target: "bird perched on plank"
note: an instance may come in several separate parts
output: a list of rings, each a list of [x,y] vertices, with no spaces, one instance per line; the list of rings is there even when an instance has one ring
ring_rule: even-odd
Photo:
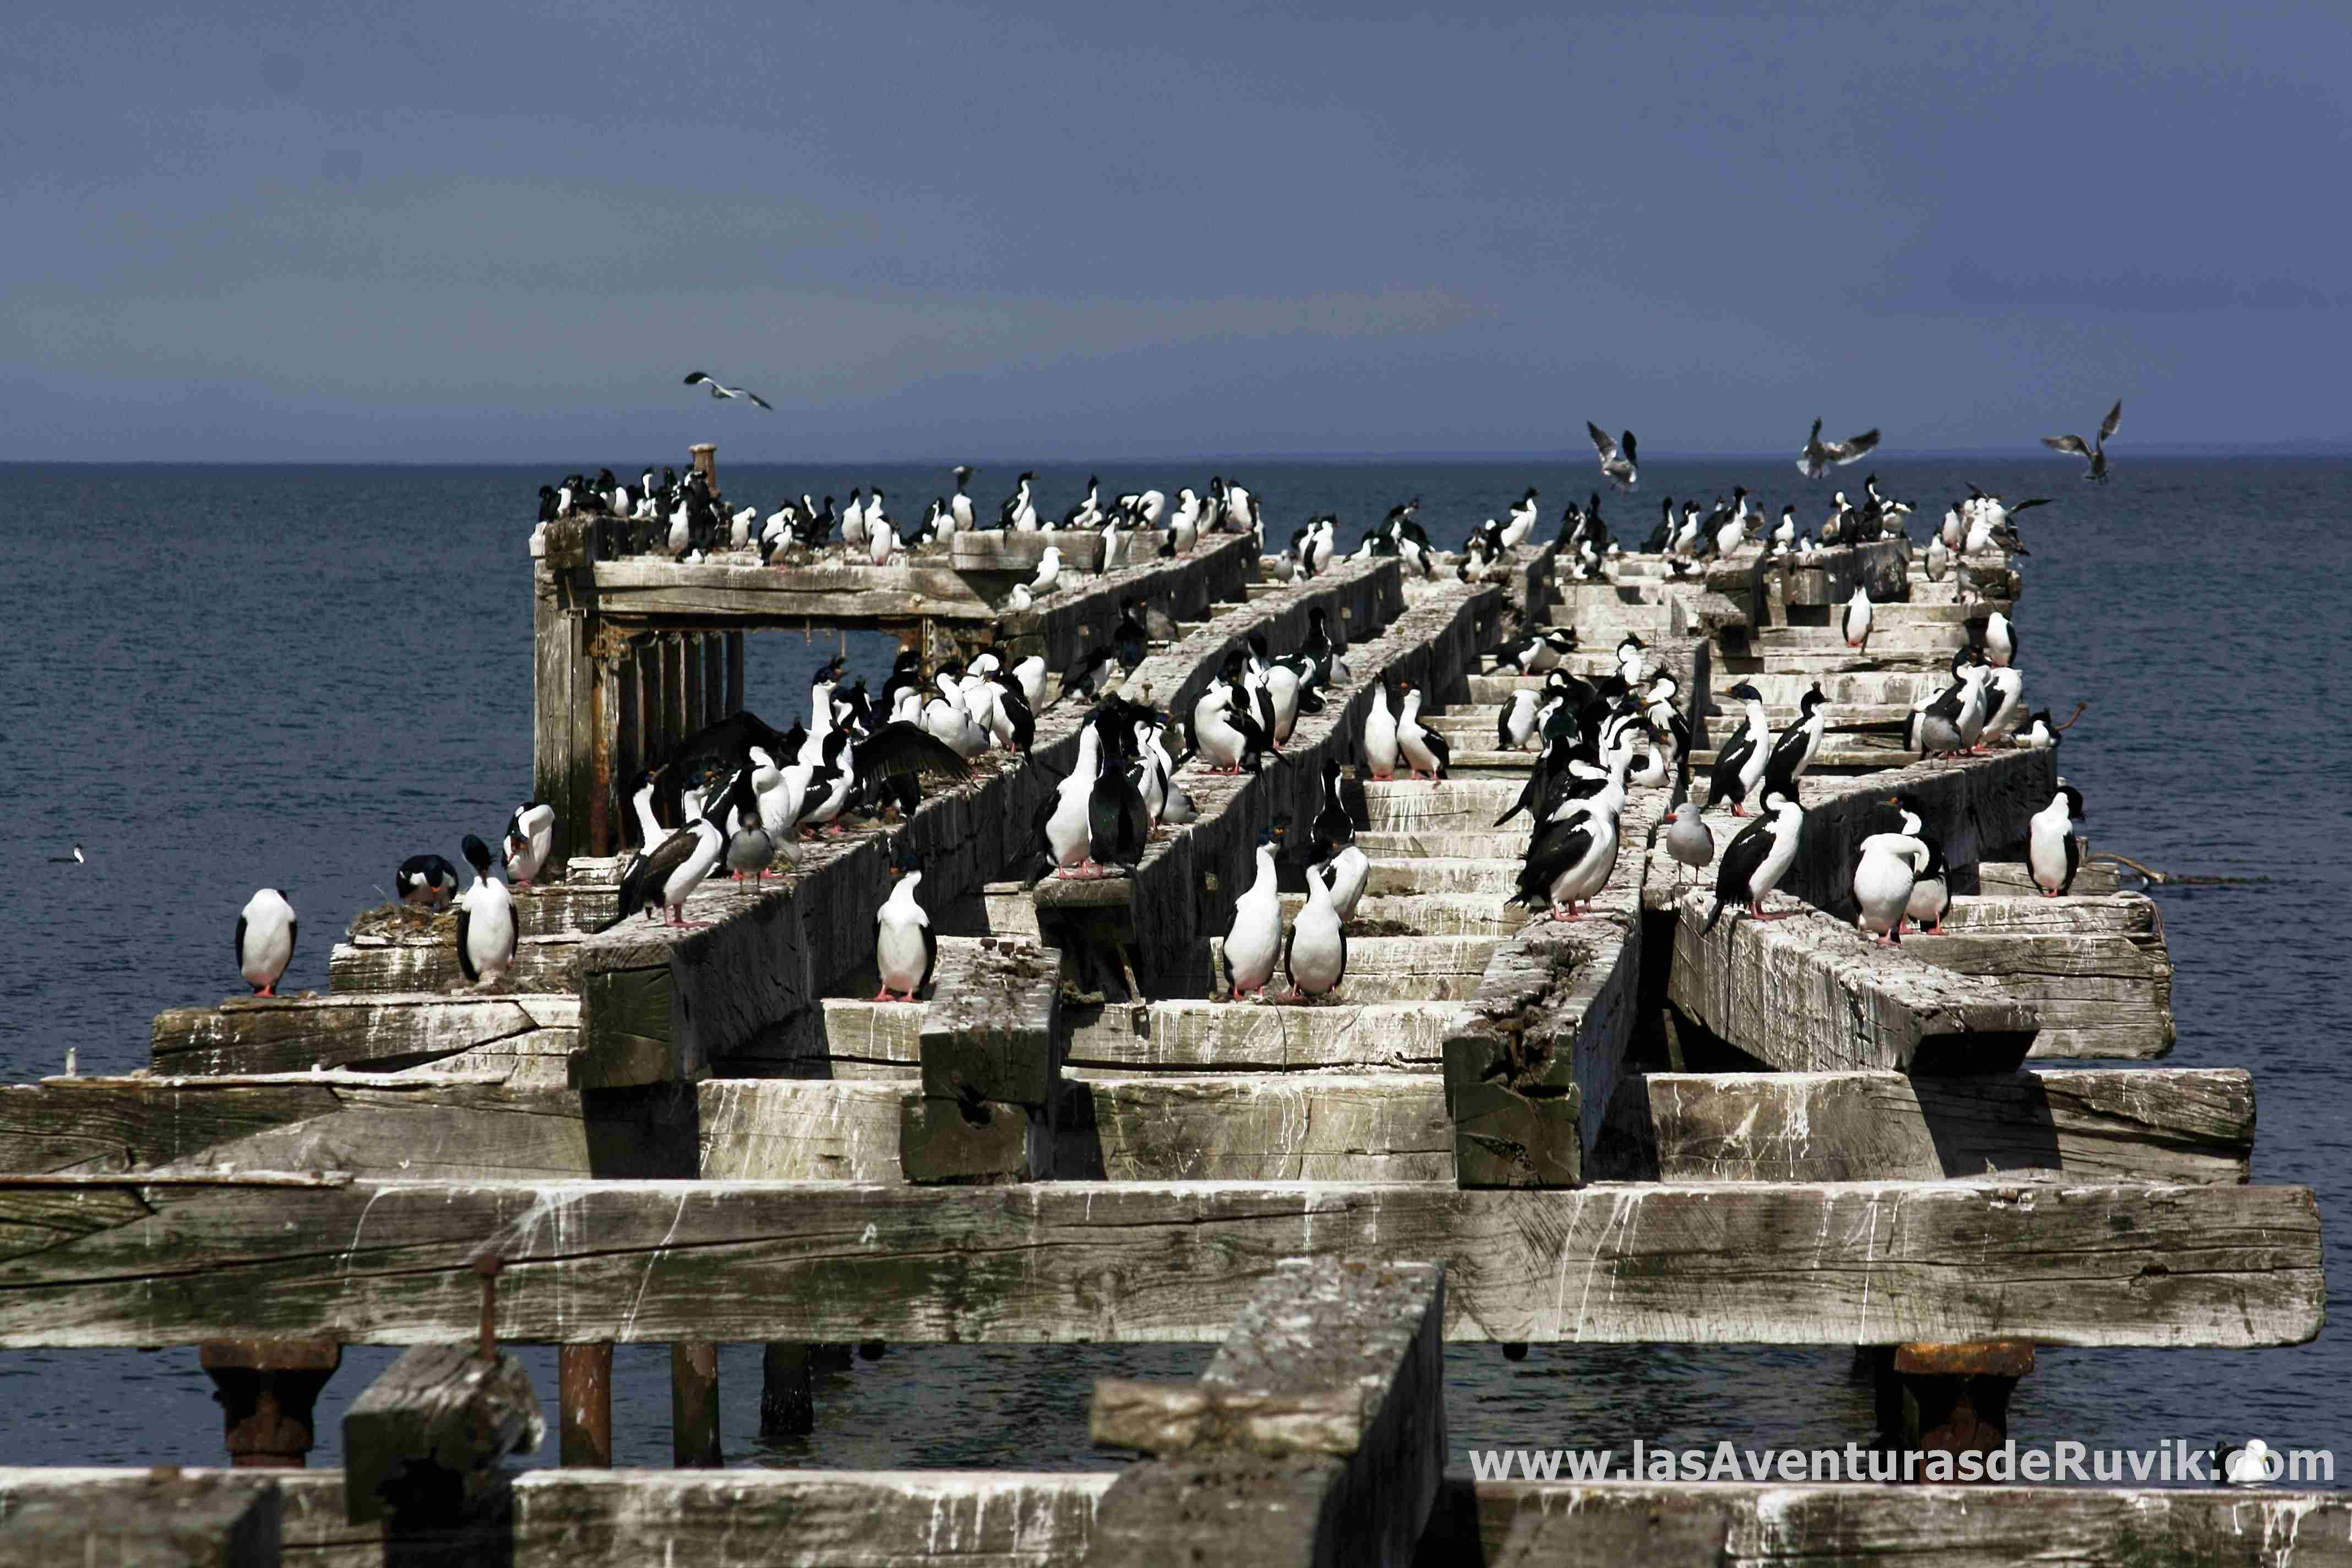
[[[290,963],[299,933],[299,919],[281,890],[266,888],[257,891],[240,912],[236,930],[236,951],[241,977],[251,986],[256,996],[275,997],[278,994],[276,985]]]
[[[491,875],[491,856],[488,847],[476,836],[467,835],[461,849],[477,875],[460,904],[456,947],[461,971],[468,984],[484,986],[493,984],[510,971],[518,946],[518,928],[508,888]]]
[[[1222,947],[1232,999],[1238,1001],[1245,992],[1255,992],[1262,1000],[1274,972],[1283,936],[1276,865],[1277,848],[1288,827],[1287,818],[1277,816],[1261,834],[1255,852],[1255,876],[1249,889],[1236,901],[1234,916]]]
[[[918,858],[901,840],[893,840],[889,869],[894,888],[877,910],[876,949],[880,987],[874,1001],[893,1001],[893,991],[902,993],[903,1001],[915,1002],[919,989],[929,985],[936,964],[937,939],[929,917],[916,897],[924,876]]]
[[[1745,903],[1752,919],[1765,921],[1785,917],[1767,912],[1768,900],[1796,856],[1801,837],[1804,814],[1796,802],[1783,794],[1766,796],[1763,816],[1742,830],[1726,849],[1717,874],[1713,908],[1704,929],[1711,932],[1727,907]]]
[[[402,863],[395,876],[395,893],[402,904],[435,909],[446,907],[459,891],[461,876],[445,858],[429,854],[412,857]]]
[[[2087,816],[2080,791],[2063,780],[2049,804],[2030,819],[2028,863],[2033,880],[2045,898],[2066,896],[2080,868],[2081,846],[2075,835],[2075,822]]]

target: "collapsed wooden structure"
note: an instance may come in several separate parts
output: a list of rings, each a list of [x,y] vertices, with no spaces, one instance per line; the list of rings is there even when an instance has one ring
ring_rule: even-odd
[[[1155,842],[1131,878],[1026,887],[1012,878],[1045,778],[1007,765],[928,801],[898,831],[921,856],[942,952],[927,1003],[866,1002],[887,851],[873,831],[805,847],[787,878],[695,894],[696,929],[585,931],[611,913],[613,776],[740,693],[740,652],[670,684],[671,641],[805,616],[982,625],[943,582],[737,581],[748,568],[597,562],[556,533],[539,560],[542,795],[562,805],[568,875],[519,895],[523,956],[502,990],[460,990],[446,933],[358,938],[335,952],[331,994],[174,1010],[156,1018],[151,1073],[0,1090],[0,1345],[205,1345],[239,1463],[300,1462],[312,1397],[345,1342],[419,1346],[362,1400],[344,1476],[0,1471],[0,1500],[57,1541],[110,1550],[132,1518],[205,1538],[217,1561],[355,1563],[439,1550],[511,1562],[1157,1562],[1194,1542],[1206,1561],[1515,1563],[1937,1555],[1967,1562],[2055,1541],[2082,1561],[2218,1561],[2347,1539],[2343,1504],[2314,1494],[1727,1487],[1447,1478],[1445,1341],[1851,1345],[1874,1361],[1885,1429],[1855,1436],[1907,1452],[1997,1447],[2034,1345],[2253,1347],[2309,1340],[2325,1319],[2318,1214],[2308,1189],[2249,1185],[2253,1087],[2243,1071],[2040,1068],[2044,1059],[2161,1058],[2171,1047],[2170,968],[2149,900],[2088,873],[2065,900],[2033,897],[2014,862],[2057,774],[2047,752],[1922,762],[1901,752],[1901,721],[1969,626],[1895,542],[1841,552],[1801,572],[1742,559],[1696,579],[1629,557],[1603,582],[1554,581],[1551,549],[1525,549],[1488,582],[1404,579],[1395,560],[1343,562],[1311,583],[1268,591],[1234,540],[1090,578],[1021,631],[1058,668],[1137,594],[1177,623],[1129,684],[1180,713],[1253,631],[1287,647],[1319,605],[1349,639],[1353,681],[1255,777],[1186,775],[1202,819]],[[1485,658],[1508,635],[1543,620],[1577,628],[1593,673],[1629,629],[1677,677],[1701,757],[1728,684],[1756,682],[1780,722],[1812,679],[1831,689],[1840,749],[1805,783],[1806,847],[1782,888],[1813,913],[1704,931],[1709,893],[1652,843],[1682,781],[1628,803],[1619,870],[1589,918],[1559,923],[1507,905],[1528,827],[1496,828],[1530,758],[1492,751],[1497,705],[1523,683]],[[1097,1387],[1097,1439],[1153,1456],[1114,1476],[611,1473],[611,1346],[672,1343],[681,1465],[718,1464],[715,1343],[763,1342],[772,1420],[805,1424],[815,1347],[873,1341],[1214,1341],[1223,1346],[1196,1385]],[[1214,1003],[1220,943],[1263,824],[1312,814],[1323,759],[1350,766],[1372,682],[1406,677],[1444,703],[1455,777],[1350,784],[1373,878],[1355,915],[1344,1001],[1301,1006]],[[1845,878],[1874,804],[1899,789],[1946,842],[1958,896],[1944,933],[1875,951],[1854,933]],[[500,1461],[536,1444],[537,1404],[492,1341],[562,1344],[562,1471],[507,1475]],[[1859,580],[1883,601],[1866,659],[1811,636]],[[1069,700],[1039,714],[1036,754],[1066,768],[1085,710]],[[1998,605],[2019,586],[2006,565],[1968,569]]]

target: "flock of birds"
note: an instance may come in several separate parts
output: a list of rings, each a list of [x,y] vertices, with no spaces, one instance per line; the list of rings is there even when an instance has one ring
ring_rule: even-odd
[[[801,837],[840,832],[845,816],[913,812],[924,781],[962,783],[975,756],[998,746],[1029,755],[1047,671],[1035,657],[1006,668],[994,653],[941,667],[927,684],[908,652],[874,700],[829,665],[813,687],[810,721],[782,732],[741,711],[686,740],[660,772],[641,773],[628,790],[638,847],[624,870],[614,926],[641,913],[684,925],[687,897],[723,866],[737,878],[763,879]],[[1194,815],[1175,773],[1196,754],[1217,771],[1255,771],[1346,677],[1343,651],[1318,609],[1303,647],[1277,659],[1260,638],[1231,657],[1185,722],[1112,691],[1111,670],[1133,671],[1146,655],[1153,612],[1130,598],[1111,639],[1063,674],[1062,689],[1094,702],[1071,773],[1057,779],[1032,829],[1038,874],[1094,876],[1137,864],[1151,834]],[[1514,899],[1570,919],[1609,882],[1627,789],[1664,783],[1690,743],[1670,674],[1645,671],[1637,635],[1620,644],[1618,670],[1592,683],[1559,668],[1575,632],[1544,627],[1502,656],[1507,668],[1549,676],[1541,690],[1518,690],[1497,716],[1497,745],[1539,752],[1518,805],[1536,823]],[[878,563],[983,524],[961,464],[911,532],[890,517],[881,488],[856,487],[846,508],[804,495],[769,510],[725,508],[703,470],[643,469],[634,489],[607,469],[540,487],[539,523],[596,514],[652,527],[635,535],[683,561],[753,549],[764,564],[840,547]],[[1669,853],[1694,868],[1715,858],[1702,810],[1762,808],[1725,853],[1715,910],[1741,902],[1760,918],[1802,828],[1795,787],[1821,748],[1825,701],[1816,684],[1789,731],[1773,735],[1756,689],[1739,686],[1747,721],[1717,757],[1705,805],[1686,800],[1666,826]],[[1284,941],[1273,864],[1286,822],[1270,827],[1226,944],[1234,995],[1264,993],[1279,946],[1297,997],[1329,994],[1345,973],[1345,927],[1370,868],[1339,799],[1335,764],[1307,841],[1308,904]],[[1219,474],[1206,487],[1102,495],[1098,477],[1058,519],[1041,510],[1034,471],[1021,472],[992,525],[1008,532],[1099,531],[1109,566],[1127,538],[1169,522],[1161,556],[1188,552],[1203,533],[1251,532],[1267,552],[1262,498]],[[458,959],[468,982],[494,984],[512,967],[517,931],[507,886],[529,886],[552,847],[552,808],[527,801],[508,824],[503,881],[483,840],[465,837],[472,886],[442,856],[413,856],[396,874],[403,903],[459,909]],[[1870,475],[1856,503],[1838,490],[1816,537],[1790,503],[1770,524],[1743,486],[1706,511],[1668,499],[1643,547],[1686,571],[1760,539],[1775,557],[1902,535],[1913,504],[1885,495]],[[1955,653],[1948,684],[1914,707],[1906,742],[1927,756],[1953,756],[2000,742],[2054,748],[2065,725],[2024,709],[2014,628],[1996,611],[1979,645]],[[1889,830],[1865,841],[1854,887],[1865,926],[1896,941],[1903,924],[1940,919],[1942,852],[1910,805],[1896,800]],[[1446,738],[1421,721],[1422,692],[1407,683],[1375,692],[1360,742],[1370,777],[1445,777]],[[935,952],[911,856],[893,847],[894,891],[878,918],[882,995],[914,994]],[[2027,553],[2012,520],[2049,498],[2010,501],[1972,486],[1927,540],[1926,573],[1939,582],[1955,559],[1994,549]],[[261,889],[239,914],[238,970],[257,995],[271,995],[292,958],[299,921],[282,889]],[[1535,536],[1540,491],[1530,485],[1501,519],[1488,518],[1463,540],[1456,572],[1468,580]],[[2036,821],[2034,875],[2048,892],[2071,885],[2078,794],[2067,785]],[[1621,552],[1596,491],[1560,517],[1565,569],[1587,580]],[[1393,507],[1351,553],[1396,557],[1425,578],[1440,564],[1413,499]],[[1309,517],[1270,563],[1278,580],[1307,581],[1338,557],[1336,513]],[[1796,462],[1808,479],[1860,460],[1879,446],[1878,430],[1825,443],[1816,418]],[[1603,478],[1622,492],[1638,488],[1638,440],[1587,424]],[[2105,444],[2121,427],[2118,399],[2088,443],[2074,434],[2042,438],[2053,449],[2085,458],[2092,481],[2108,478]],[[1050,544],[1008,607],[1024,610],[1060,586],[1060,552]],[[1866,651],[1874,616],[1865,588],[1840,612],[1848,646]],[[770,410],[765,399],[696,371],[685,384]],[[1890,915],[1887,889],[1905,879],[1904,909]]]

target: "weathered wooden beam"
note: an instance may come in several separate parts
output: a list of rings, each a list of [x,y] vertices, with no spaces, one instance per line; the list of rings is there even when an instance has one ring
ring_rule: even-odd
[[[1148,1033],[1139,1034],[1107,1010],[1104,1024],[1075,1031],[1066,1048],[1069,1067],[1123,1071],[1174,1068],[1222,1072],[1344,1069],[1435,1071],[1440,1062],[1450,1008],[1425,1003],[1260,1004],[1201,1002],[1150,1003]]]
[[[1668,1568],[1729,1563],[1769,1568],[1808,1568],[1824,1562],[1898,1568],[1953,1568],[2032,1562],[2113,1568],[2269,1568],[2284,1559],[2298,1566],[2352,1562],[2352,1499],[2340,1491],[2062,1485],[1839,1485],[1776,1480],[1761,1484],[1744,1479],[1713,1485],[1454,1480],[1446,1487],[1423,1543],[1428,1562],[1484,1562],[1517,1568],[1611,1568],[1632,1562]],[[1879,1454],[1890,1479],[1902,1478],[1904,1456]]]
[[[455,990],[467,984],[457,958],[453,932],[446,936],[369,937],[334,946],[330,960],[330,984],[334,994],[441,993]],[[514,964],[505,980],[508,989],[529,994],[574,992],[578,986],[579,933],[569,931],[518,938]]]
[[[1059,1089],[1060,953],[1032,944],[989,937],[937,954],[933,999],[924,1010],[919,1038],[920,1090],[903,1100],[899,1136],[900,1166],[908,1181],[1040,1179],[1051,1173],[1052,1131]]]
[[[419,1179],[483,1177],[551,1179],[593,1174],[647,1178],[694,1174],[698,1116],[695,1091],[680,1085],[587,1095],[551,1087],[518,1087],[488,1075],[301,1075],[58,1079],[0,1090],[0,1173],[237,1168],[398,1173]]]
[[[2252,1077],[2240,1069],[2025,1072],[1977,1077],[1916,1078],[1898,1073],[1649,1074],[1642,1082],[1647,1124],[1636,1131],[1654,1152],[1654,1174],[1665,1181],[1828,1181],[1930,1179],[2039,1170],[2059,1172],[2074,1181],[2138,1180],[2227,1184],[2247,1182],[2255,1126]]]
[[[1790,913],[1784,899],[1771,920],[1760,922],[1728,909],[1712,932],[1705,931],[1714,895],[1694,889],[1679,901],[1668,996],[1676,1006],[1742,1051],[1784,1071],[1890,1070],[1931,1075],[2000,1073],[2014,1070],[2031,1047],[2036,1028],[2033,1013],[1994,984],[1928,965],[1900,949],[1880,948],[1849,924],[1811,910]]]
[[[1538,1193],[1465,1192],[1429,1184],[1054,1183],[941,1188],[842,1184],[271,1182],[41,1177],[0,1184],[0,1347],[157,1344],[244,1333],[391,1343],[438,1342],[480,1316],[473,1258],[490,1245],[508,1261],[497,1301],[502,1339],[525,1342],[1078,1340],[1213,1340],[1283,1257],[1426,1257],[1450,1270],[1450,1335],[1504,1341],[1841,1343],[1954,1342],[2005,1335],[2047,1343],[2241,1346],[2303,1342],[2318,1331],[2326,1299],[2315,1201],[2308,1188],[1979,1181],[1815,1185],[1633,1184]]]
[[[152,1059],[154,1069],[170,1075],[303,1072],[318,1067],[382,1070],[435,1063],[467,1051],[516,1056],[568,1056],[576,1047],[581,1004],[574,996],[548,994],[448,997],[434,994],[237,999],[213,1008],[175,1008],[156,1015],[152,1026]]]
[[[1047,1473],[940,1470],[833,1471],[751,1467],[726,1470],[529,1470],[513,1478],[504,1528],[454,1534],[445,1542],[403,1540],[402,1550],[441,1547],[443,1562],[509,1563],[512,1568],[638,1568],[645,1564],[727,1564],[730,1568],[802,1568],[814,1563],[898,1568],[951,1563],[976,1568],[1073,1568],[1084,1553],[1097,1500],[1114,1479],[1109,1471]],[[373,1568],[390,1559],[381,1527],[348,1525],[342,1519],[341,1479],[331,1471],[280,1479],[289,1559],[328,1568]],[[144,1484],[147,1471],[65,1471],[83,1484]],[[13,1476],[52,1472],[0,1471],[0,1496]]]
[[[1454,1137],[1440,1083],[1433,1075],[1343,1072],[1224,1075],[1201,1073],[1126,1078],[1085,1076],[1066,1086],[1056,1134],[1055,1173],[1068,1180],[1346,1181],[1350,1182],[1451,1181],[1454,1171]]]
[[[1964,931],[1955,928],[1949,934],[1906,936],[1905,949],[1928,964],[1980,978],[2033,1011],[2040,1026],[2032,1055],[2043,1058],[2159,1058],[2169,1054],[2176,1037],[2171,1005],[2172,966],[2163,951],[2126,935]]]
[[[170,1465],[148,1469],[0,1468],[0,1568],[65,1568],[78,1564],[120,1568],[278,1568],[282,1561],[284,1506],[280,1489],[271,1478],[248,1472],[186,1471]]]
[[[400,1519],[428,1524],[453,1523],[488,1498],[509,1455],[535,1451],[544,1438],[544,1422],[528,1373],[517,1357],[501,1353],[485,1359],[469,1345],[424,1345],[410,1349],[357,1398],[345,1415],[342,1427],[347,1520],[353,1524]]]
[[[1085,1562],[1107,1567],[1183,1560],[1276,1564],[1364,1564],[1378,1568],[1411,1563],[1447,1462],[1444,1393],[1444,1270],[1436,1266],[1326,1259],[1282,1264],[1240,1315],[1197,1384],[1153,1385],[1110,1379],[1097,1381],[1090,1426],[1097,1444],[1140,1449],[1159,1457],[1124,1471],[1103,1497]]]
[[[1988,861],[1979,865],[1980,892],[1986,897],[2032,900],[2047,905],[2062,904],[2067,900],[2046,898],[2032,879],[2030,868],[2021,861]],[[2116,868],[2105,864],[2084,864],[2079,868],[2070,893],[2071,898],[2103,897],[2117,894],[2121,889]]]

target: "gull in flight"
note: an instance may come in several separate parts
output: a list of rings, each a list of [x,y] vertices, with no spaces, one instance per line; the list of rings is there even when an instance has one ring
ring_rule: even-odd
[[[698,371],[686,375],[683,384],[688,386],[707,385],[712,397],[721,399],[747,398],[762,409],[772,411],[772,405],[756,394],[745,390],[728,387],[704,373]]]

